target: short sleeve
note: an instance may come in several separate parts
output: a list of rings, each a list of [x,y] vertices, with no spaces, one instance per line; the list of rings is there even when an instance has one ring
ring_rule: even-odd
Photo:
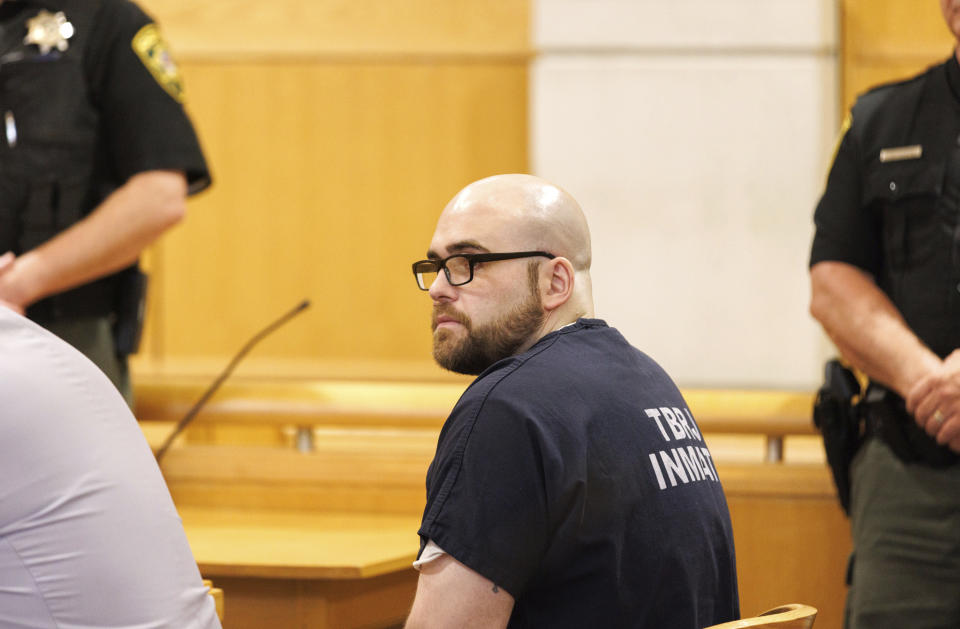
[[[863,177],[860,152],[852,126],[843,136],[827,179],[826,187],[814,214],[815,231],[810,260],[810,266],[822,261],[836,261],[852,264],[876,276],[880,265],[879,216],[863,205]]]
[[[100,110],[109,161],[118,179],[123,181],[140,172],[160,169],[181,170],[185,172],[191,194],[209,186],[210,175],[194,129],[182,105],[183,89],[182,79],[156,24],[136,5],[126,0],[105,0],[99,13],[89,45],[88,73],[91,77],[93,98]]]
[[[491,397],[485,401],[474,419],[470,419],[471,407],[456,417],[457,428],[440,447],[428,478],[428,503],[419,533],[424,540],[432,540],[454,558],[504,589],[516,598],[520,597],[540,565],[546,550],[549,531],[546,482],[543,471],[540,438],[534,422],[529,421],[517,404]]]

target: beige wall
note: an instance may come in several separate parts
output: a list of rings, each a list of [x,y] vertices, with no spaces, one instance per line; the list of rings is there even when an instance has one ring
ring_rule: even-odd
[[[814,207],[820,195],[845,104],[869,85],[911,74],[948,55],[952,44],[936,0],[695,0],[621,2],[617,0],[537,0],[533,11],[534,44],[539,52],[531,70],[531,166],[539,174],[562,183],[586,206],[594,237],[594,286],[598,313],[620,328],[632,342],[651,354],[684,386],[813,389],[819,383],[823,361],[835,351],[809,316],[807,265]]]
[[[832,0],[693,0],[620,2],[616,0],[538,0],[534,17],[535,44],[540,52],[532,71],[531,162],[536,172],[560,182],[585,204],[594,238],[594,290],[598,313],[662,364],[684,386],[811,389],[820,373],[823,348],[819,330],[807,315],[807,260],[812,229],[812,208],[819,193],[837,126],[837,10]]]
[[[440,377],[429,356],[428,299],[416,289],[408,264],[424,255],[438,211],[461,186],[484,175],[527,170],[527,116],[528,8],[525,1],[394,0],[288,0],[273,2],[150,0],[145,4],[161,23],[186,79],[188,104],[213,170],[215,187],[190,202],[187,220],[153,249],[148,260],[152,278],[145,346],[134,366],[138,371],[160,370],[208,373],[219,367],[253,333],[305,297],[314,307],[258,348],[243,369],[282,376],[340,375]]]

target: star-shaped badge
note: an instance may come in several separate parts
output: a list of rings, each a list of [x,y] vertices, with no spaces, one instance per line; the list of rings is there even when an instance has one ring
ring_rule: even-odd
[[[52,13],[46,10],[41,10],[37,15],[27,21],[27,34],[23,40],[26,45],[34,44],[38,46],[41,54],[46,55],[54,48],[62,52],[67,50],[68,46],[67,40],[74,34],[74,27],[67,19],[63,12]]]

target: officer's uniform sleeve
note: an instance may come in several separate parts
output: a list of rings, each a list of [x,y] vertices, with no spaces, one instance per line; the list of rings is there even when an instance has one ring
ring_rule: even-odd
[[[526,420],[518,407],[501,399],[488,398],[484,404],[461,447],[448,449],[433,464],[435,474],[428,489],[428,503],[419,533],[424,541],[431,540],[451,556],[504,589],[516,598],[520,597],[541,563],[549,541],[548,494],[540,453],[541,440],[533,423]]]
[[[98,16],[90,42],[91,51],[87,70],[92,79],[92,96],[100,111],[107,152],[118,179],[123,181],[140,172],[160,169],[185,171],[191,193],[198,192],[210,184],[210,175],[194,129],[182,105],[183,95],[182,79],[156,24],[136,5],[126,0],[105,0]]]
[[[879,216],[864,205],[862,161],[854,126],[850,126],[842,138],[829,173],[825,190],[815,211],[814,220],[816,229],[811,252],[810,266],[822,261],[838,261],[856,266],[875,276],[880,268],[881,246]],[[851,125],[858,125],[855,118]]]

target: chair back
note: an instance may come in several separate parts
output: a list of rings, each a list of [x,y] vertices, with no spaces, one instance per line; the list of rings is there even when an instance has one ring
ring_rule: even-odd
[[[818,610],[811,606],[800,604],[786,604],[766,611],[757,616],[728,622],[711,626],[704,629],[739,629],[752,628],[797,629],[812,629]]]
[[[224,618],[224,594],[222,589],[218,587],[214,587],[212,581],[204,578],[203,583],[208,589],[209,595],[213,598],[218,619],[222,622]]]

